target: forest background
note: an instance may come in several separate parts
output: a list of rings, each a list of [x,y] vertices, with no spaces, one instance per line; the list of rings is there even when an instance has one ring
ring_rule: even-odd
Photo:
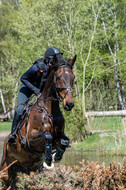
[[[85,120],[85,112],[90,111],[124,110],[126,106],[126,65],[125,67],[126,61],[125,55],[126,49],[126,0],[61,0],[63,1],[55,0],[1,0],[0,3],[0,80],[0,113],[5,112],[16,106],[17,97],[20,84],[20,77],[32,64],[36,60],[44,56],[45,50],[49,47],[54,46],[60,49],[60,51],[64,53],[64,57],[70,58],[77,54],[77,60],[74,69],[75,78],[74,93],[75,108],[70,112],[62,111],[66,121],[66,130],[74,141],[79,138],[83,140]],[[11,113],[11,117],[13,117],[14,109]]]

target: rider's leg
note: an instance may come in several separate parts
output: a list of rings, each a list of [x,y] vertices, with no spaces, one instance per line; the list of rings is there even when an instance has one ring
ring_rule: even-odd
[[[45,161],[48,166],[51,166],[52,158],[52,142],[53,138],[50,132],[46,131],[45,131],[43,135],[43,136],[45,140]]]
[[[21,118],[21,117],[25,104],[27,104],[28,101],[27,100],[31,95],[32,93],[26,86],[22,84],[19,91],[17,105],[19,105],[16,110],[14,116],[14,118],[12,124],[11,135],[8,139],[8,144],[13,144],[17,143],[15,142],[16,138],[16,132],[17,126]],[[21,104],[22,103],[24,104]]]

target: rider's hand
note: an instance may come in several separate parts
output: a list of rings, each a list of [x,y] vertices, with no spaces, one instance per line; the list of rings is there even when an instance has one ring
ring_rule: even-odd
[[[36,88],[34,91],[34,93],[37,97],[40,93],[40,89]]]

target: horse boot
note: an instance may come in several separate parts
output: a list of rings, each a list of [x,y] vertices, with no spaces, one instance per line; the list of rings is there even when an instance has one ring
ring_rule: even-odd
[[[61,161],[62,158],[65,151],[66,150],[64,150],[59,147],[53,155],[53,162],[57,163]]]
[[[57,163],[60,162],[66,149],[69,145],[69,138],[64,135],[66,134],[64,134],[61,139],[60,142],[60,146],[53,155],[53,161]]]
[[[17,145],[17,142],[18,140],[16,132],[17,126],[20,120],[21,116],[22,115],[18,115],[15,111],[15,113],[12,125],[11,135],[8,137],[7,144],[12,145]]]
[[[52,140],[53,138],[50,132],[46,131],[47,132],[44,132],[45,146],[45,162],[43,164],[44,167],[48,168],[48,169],[53,167],[55,165],[53,164],[52,166]]]

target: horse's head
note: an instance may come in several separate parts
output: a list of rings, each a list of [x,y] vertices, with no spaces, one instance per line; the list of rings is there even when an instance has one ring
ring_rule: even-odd
[[[61,98],[63,100],[63,104],[64,108],[66,111],[70,111],[74,106],[74,102],[72,93],[73,83],[75,76],[72,71],[73,66],[76,60],[76,55],[73,59],[67,60],[62,60],[64,59],[58,60],[58,66],[54,76],[54,80],[56,91],[57,97]]]

